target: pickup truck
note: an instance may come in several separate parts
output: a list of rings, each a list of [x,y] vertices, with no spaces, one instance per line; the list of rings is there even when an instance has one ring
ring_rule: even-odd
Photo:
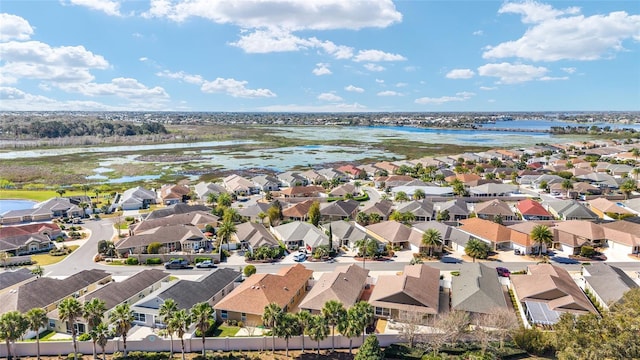
[[[184,260],[174,259],[164,264],[165,269],[185,269],[189,267],[189,265],[188,261]]]

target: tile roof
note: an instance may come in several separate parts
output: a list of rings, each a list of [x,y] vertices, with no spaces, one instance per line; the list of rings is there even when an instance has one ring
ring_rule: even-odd
[[[318,310],[319,311],[323,308],[325,303],[330,300],[336,300],[340,302],[348,309],[358,301],[363,290],[366,284],[369,271],[356,264],[337,266],[333,271],[322,275],[299,305],[298,307],[302,309]]]
[[[600,225],[589,221],[583,220],[569,220],[567,221],[562,221],[555,224],[554,229],[564,232],[582,237],[591,241],[596,240],[601,240],[605,239],[605,233],[603,227]]]
[[[601,224],[601,226],[604,230],[605,237],[610,241],[626,245],[627,246],[640,246],[640,224],[629,220],[638,219],[637,217],[635,218],[628,218],[624,220]]]
[[[515,215],[510,206],[505,202],[498,199],[494,199],[494,200],[483,202],[475,205],[475,212],[478,214],[488,215],[495,216],[493,215],[509,216],[513,216]]]
[[[625,214],[634,214],[626,209],[617,205],[611,201],[605,198],[602,197],[594,199],[588,201],[589,206],[593,209],[597,209],[604,213]]]
[[[396,221],[384,221],[379,223],[366,226],[367,231],[372,233],[378,240],[385,241],[392,243],[399,243],[407,241],[418,247],[420,246],[422,239],[422,234],[418,231]]]
[[[305,219],[308,215],[310,208],[315,201],[316,200],[306,200],[301,202],[293,204],[292,206],[283,209],[282,213],[284,217],[299,218]]]
[[[511,230],[505,226],[495,223],[495,222],[478,218],[471,218],[469,219],[459,220],[463,225],[459,229],[476,237],[489,241],[493,243],[506,242],[510,241],[511,234]]]
[[[533,216],[537,216],[552,217],[552,215],[538,202],[531,199],[526,199],[518,202],[517,205],[518,210],[524,215]]]
[[[440,275],[440,271],[425,264],[419,264],[415,265],[406,265],[401,275],[385,275],[379,276],[371,295],[369,301],[373,306],[386,308],[397,309],[404,311],[415,311],[420,313],[433,314],[437,314],[439,309],[439,299],[440,287],[439,283]]]

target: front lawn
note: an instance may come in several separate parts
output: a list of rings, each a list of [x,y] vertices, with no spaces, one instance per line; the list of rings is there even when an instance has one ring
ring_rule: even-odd
[[[69,255],[61,256],[53,256],[47,253],[37,254],[31,256],[33,263],[42,266],[54,264],[60,262]],[[73,252],[80,246],[76,245],[67,246]]]
[[[41,202],[52,198],[59,197],[59,194],[54,190],[15,190],[0,190],[0,199],[20,199],[31,200]],[[64,195],[65,197],[77,195],[84,195],[84,192],[80,191],[67,191]]]

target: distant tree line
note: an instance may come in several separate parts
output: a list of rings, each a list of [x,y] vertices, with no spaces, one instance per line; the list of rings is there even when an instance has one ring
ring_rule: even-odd
[[[154,122],[143,122],[139,124],[127,122],[121,122],[94,120],[70,121],[61,121],[57,120],[49,121],[44,121],[37,120],[28,122],[13,122],[0,124],[0,136],[6,137],[11,136],[18,138],[55,138],[85,136],[99,136],[103,137],[120,136],[128,136],[158,134],[167,134],[168,132],[162,123]]]

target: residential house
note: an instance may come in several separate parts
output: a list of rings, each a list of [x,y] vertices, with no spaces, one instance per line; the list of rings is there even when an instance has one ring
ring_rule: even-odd
[[[274,237],[262,224],[251,222],[246,222],[236,226],[236,232],[232,234],[231,239],[241,244],[241,248],[245,249],[251,253],[252,253],[258,248],[264,246],[272,248],[276,248],[280,246],[279,242]]]
[[[382,200],[365,207],[360,211],[368,215],[375,214],[379,215],[381,220],[387,220],[393,209],[393,202],[389,200]]]
[[[607,239],[608,251],[615,253],[622,257],[625,257],[631,254],[640,255],[640,218],[635,217],[618,221],[600,224],[604,231],[604,235]]]
[[[353,179],[361,179],[366,178],[367,174],[365,171],[351,164],[347,164],[339,167],[336,170],[341,172]]]
[[[303,246],[307,251],[312,253],[317,247],[322,245],[329,246],[329,237],[321,230],[309,223],[296,221],[270,228],[277,240],[278,240],[285,244],[286,248],[290,250],[296,250]],[[335,249],[339,244],[335,242],[332,244]]]
[[[308,184],[320,185],[324,182],[329,180],[324,176],[318,173],[316,170],[311,169],[298,174],[303,177],[307,180]]]
[[[399,168],[399,166],[393,163],[387,161],[383,161],[381,162],[375,163],[374,166],[379,169],[386,171],[389,174],[394,174]]]
[[[554,217],[564,220],[595,220],[599,218],[598,215],[577,201],[572,199],[565,200],[547,201],[543,202],[543,204]]]
[[[524,220],[528,221],[547,220],[553,220],[553,216],[538,202],[531,199],[524,199],[517,203],[516,207],[522,216]]]
[[[568,255],[576,255],[580,254],[582,246],[598,246],[605,243],[605,235],[604,230],[601,225],[585,220],[571,220],[556,223],[552,228],[554,235],[554,248]]]
[[[451,310],[464,311],[473,315],[480,314],[492,314],[497,311],[510,309],[507,303],[508,294],[501,284],[496,270],[481,263],[461,263],[460,276],[452,276],[451,289]]]
[[[331,232],[333,240],[340,244],[337,246],[345,246],[350,248],[354,247],[357,241],[367,238],[366,232],[361,229],[361,227],[356,226],[355,223],[342,220],[338,220],[320,225],[320,228],[327,233]]]
[[[0,223],[5,225],[23,222],[49,221],[55,218],[67,218],[80,217],[83,215],[83,211],[78,205],[73,203],[69,198],[52,198],[43,202],[35,204],[33,208],[29,209],[15,210],[8,211],[0,215]]]
[[[309,184],[309,182],[306,178],[302,176],[297,172],[289,171],[277,175],[278,178],[283,185],[288,187],[301,186],[305,186]]]
[[[186,203],[190,198],[191,189],[185,185],[163,185],[160,190],[160,198],[162,199],[162,203],[166,205],[171,205],[179,203]]]
[[[562,313],[568,313],[578,315],[591,313],[598,314],[597,310],[565,269],[549,264],[528,265],[527,275],[511,275],[512,290],[523,315],[531,325],[544,325],[551,326],[557,323]]]
[[[349,179],[347,175],[335,169],[331,168],[325,168],[317,170],[317,173],[327,179],[327,181],[333,182],[332,181],[336,180],[340,182],[345,182]]]
[[[466,244],[470,237],[471,236],[463,232],[458,229],[441,222],[433,221],[429,221],[427,222],[412,224],[412,227],[417,229],[423,233],[430,229],[434,229],[440,233],[442,240],[442,244],[443,246],[452,248],[456,250],[464,251]]]
[[[509,196],[519,192],[518,186],[510,184],[496,183],[487,183],[477,186],[471,187],[469,190],[469,194],[473,197],[486,197]]]
[[[591,173],[575,177],[580,181],[587,182],[602,189],[605,192],[619,188],[619,183],[617,179],[610,175],[605,173],[593,172],[589,172]]]
[[[201,182],[196,184],[194,188],[198,198],[207,203],[210,194],[217,196],[223,193],[227,193],[227,190],[222,185],[214,183]]]
[[[37,278],[38,278],[32,271],[27,268],[20,268],[16,270],[6,270],[0,273],[0,294],[11,291],[13,289],[17,288],[22,285]]]
[[[293,197],[320,197],[324,195],[325,190],[322,186],[312,185],[307,186],[294,186],[286,188],[280,191],[281,196],[286,198]]]
[[[107,320],[111,311],[118,305],[123,303],[132,304],[159,289],[162,283],[168,282],[170,274],[158,269],[147,269],[139,272],[129,277],[122,281],[115,282],[111,282],[81,297],[79,301],[84,304],[94,299],[99,299],[105,302],[105,308],[104,319]],[[134,322],[146,324],[145,314],[134,313]],[[82,325],[87,324],[85,319],[81,318],[77,322]],[[58,314],[50,314],[59,321]]]
[[[306,310],[314,314],[320,314],[326,302],[333,300],[337,301],[343,304],[345,308],[349,308],[358,302],[367,284],[368,275],[369,271],[356,264],[338,266],[331,272],[323,273],[300,303],[298,307],[302,310]]]
[[[280,182],[278,178],[274,176],[270,175],[259,175],[252,178],[250,178],[259,191],[267,192],[268,191],[278,191],[280,188]]]
[[[499,249],[511,249],[511,230],[505,226],[491,221],[478,218],[470,218],[465,220],[461,220],[462,225],[459,229],[475,238],[484,242],[490,245],[492,249],[496,250]]]
[[[345,183],[341,185],[334,188],[329,192],[329,196],[332,197],[341,197],[341,198],[349,195],[352,196],[357,196],[359,193],[359,189],[357,189],[353,183]]]
[[[591,293],[596,300],[599,306],[604,309],[609,310],[611,306],[619,302],[627,291],[640,287],[626,272],[619,268],[605,263],[594,263],[590,265],[583,265],[582,272],[584,280],[584,288]]]
[[[157,195],[155,191],[146,189],[139,186],[138,187],[127,189],[121,194],[117,194],[111,207],[112,212],[118,208],[124,210],[134,210],[147,209],[151,205],[157,203]]]
[[[283,209],[282,214],[285,220],[298,221],[305,221],[308,219],[309,211],[311,207],[316,200],[306,200],[301,202],[293,204],[285,209]]]
[[[568,192],[570,192],[570,196],[572,196],[571,193],[573,192],[577,193],[580,197],[582,197],[590,195],[598,195],[602,194],[602,190],[598,187],[588,183],[584,182],[577,182],[573,184],[573,189]]]
[[[145,218],[146,221],[155,219],[168,217],[174,215],[199,212],[202,213],[211,213],[212,209],[206,206],[202,205],[191,205],[180,203],[172,205],[166,207],[155,210],[148,214]]]
[[[547,249],[548,249],[546,244],[541,244],[537,243],[531,238],[531,234],[534,228],[539,225],[544,225],[549,227],[551,233],[554,234],[551,223],[539,223],[530,221],[514,224],[508,227],[511,231],[511,238],[512,248],[519,251],[522,254],[541,254],[546,253]],[[556,242],[556,238],[554,237],[552,244]]]
[[[359,207],[360,203],[358,201],[351,199],[341,200],[335,201],[330,203],[325,206],[321,207],[320,211],[321,217],[324,221],[343,220],[355,220]]]
[[[163,283],[161,288],[134,303],[131,308],[134,314],[137,324],[150,327],[164,327],[163,319],[159,316],[159,311],[166,300],[171,299],[175,302],[178,309],[191,309],[196,303],[207,302],[214,306],[234,289],[235,284],[242,280],[242,274],[235,270],[228,268],[220,268],[206,274],[194,281],[181,279],[177,281],[173,281],[167,284]],[[218,316],[214,316],[217,321],[223,320]]]
[[[390,189],[391,193],[394,197],[400,192],[403,192],[410,197],[413,197],[415,193],[419,190],[423,192],[426,197],[432,197],[436,196],[441,197],[452,197],[454,194],[452,187],[428,186],[421,186],[403,185],[401,186],[395,186]]]
[[[415,222],[422,222],[431,221],[434,217],[434,204],[429,200],[422,200],[418,201],[410,201],[410,202],[398,205],[396,211],[400,213],[411,213],[415,218]]]
[[[257,201],[257,202],[249,206],[237,209],[239,215],[243,217],[248,219],[253,222],[259,221],[263,221],[260,214],[266,215],[269,208],[272,206],[273,202],[267,202]]]
[[[4,226],[0,227],[0,251],[8,253],[11,255],[16,256],[48,251],[54,248],[53,241],[59,238],[64,238],[64,234],[58,225],[54,223],[33,223],[16,226]]]
[[[368,302],[374,307],[376,317],[386,318],[401,321],[406,318],[410,318],[416,313],[423,317],[434,316],[448,308],[448,298],[441,302],[440,279],[440,271],[425,264],[406,265],[403,272],[395,275],[379,275]]]
[[[449,220],[453,221],[457,221],[469,218],[470,211],[465,200],[459,198],[457,199],[451,200],[441,203],[436,203],[434,206],[434,210],[436,210],[436,214],[441,213],[446,211],[449,215]]]
[[[366,226],[366,233],[371,237],[384,244],[388,244],[394,247],[398,247],[402,249],[410,249],[415,252],[418,252],[422,242],[422,233],[416,229],[413,229],[406,225],[395,221],[384,221],[379,223]]]
[[[224,186],[229,192],[237,195],[244,196],[252,194],[256,194],[260,192],[259,186],[254,183],[254,182],[236,174],[233,174],[226,177],[222,180]]]
[[[471,173],[462,173],[460,174],[456,174],[445,178],[445,181],[449,183],[453,182],[454,180],[458,180],[465,184],[474,181],[481,179],[479,175]]]
[[[474,210],[478,218],[488,220],[493,220],[499,217],[504,221],[510,221],[517,220],[518,218],[511,208],[506,202],[496,199],[493,200],[476,204]]]
[[[197,211],[177,214],[172,214],[164,217],[148,219],[131,226],[129,231],[129,235],[135,235],[159,227],[173,225],[192,225],[197,227],[198,229],[203,230],[209,225],[216,228],[218,225],[219,218],[216,216],[204,211],[196,210]]]
[[[181,224],[172,224],[154,228],[137,233],[121,240],[116,243],[116,250],[121,254],[143,254],[147,252],[148,245],[152,243],[160,243],[165,248],[167,252],[177,251],[196,252],[201,249],[207,248],[208,240],[203,233],[197,226]]]
[[[286,268],[282,268],[277,274],[263,273],[253,274],[238,286],[229,294],[214,306],[220,321],[231,320],[237,320],[251,326],[257,326],[262,324],[262,317],[265,307],[274,302],[286,312],[296,309],[301,299],[305,296],[313,271],[299,264]]]
[[[589,206],[591,210],[601,218],[607,220],[618,219],[625,216],[632,216],[633,212],[630,211],[603,197],[594,199],[588,201]]]

